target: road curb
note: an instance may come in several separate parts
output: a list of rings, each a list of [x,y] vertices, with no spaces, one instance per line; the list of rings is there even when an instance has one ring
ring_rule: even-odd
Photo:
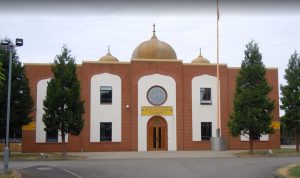
[[[16,170],[12,170],[12,173],[14,177],[18,178],[22,178],[22,175]]]
[[[277,178],[286,178],[282,176],[277,172],[277,170],[274,172],[273,173],[274,177]]]
[[[280,167],[274,171],[276,172],[272,173],[274,174],[274,177],[279,178],[287,178],[288,176],[288,172],[286,176],[285,170],[286,171],[290,171],[288,170],[298,165],[300,165],[300,163],[292,163],[294,164],[285,165],[287,166]]]
[[[238,151],[172,151],[164,152],[166,151],[148,152],[144,151],[138,152],[133,152],[127,151],[129,152],[87,152],[83,153],[79,152],[74,153],[70,153],[70,155],[77,156],[85,157],[85,160],[97,160],[118,159],[154,159],[158,158],[162,159],[169,158],[229,158],[238,157],[234,154]]]

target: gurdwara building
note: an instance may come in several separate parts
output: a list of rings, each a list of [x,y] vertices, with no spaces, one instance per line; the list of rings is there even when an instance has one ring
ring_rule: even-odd
[[[77,75],[81,85],[81,97],[85,101],[84,128],[79,136],[67,135],[66,150],[72,152],[121,151],[148,151],[163,150],[167,151],[182,150],[209,150],[211,146],[210,137],[216,137],[216,130],[218,126],[217,111],[217,64],[213,64],[201,54],[189,63],[184,63],[178,59],[174,50],[168,43],[158,40],[154,28],[152,38],[138,45],[133,52],[130,62],[121,62],[109,52],[97,61],[83,61],[81,65],[77,65]],[[61,150],[61,140],[58,133],[48,133],[44,131],[45,126],[42,120],[43,112],[43,101],[46,97],[47,83],[52,76],[51,64],[41,64],[31,63],[25,65],[26,74],[28,78],[36,110],[32,112],[33,122],[23,128],[22,152],[55,152]],[[226,141],[227,149],[248,149],[248,140],[246,136],[232,137],[227,124],[233,108],[233,101],[237,75],[240,68],[229,67],[225,64],[219,64],[220,78],[220,124],[221,135]],[[277,68],[267,68],[266,77],[269,83],[273,88],[269,97],[275,101],[275,108],[273,112],[273,123],[279,124],[278,72]],[[262,136],[256,139],[254,145],[254,149],[271,149],[280,147],[280,129],[275,126],[275,133]]]

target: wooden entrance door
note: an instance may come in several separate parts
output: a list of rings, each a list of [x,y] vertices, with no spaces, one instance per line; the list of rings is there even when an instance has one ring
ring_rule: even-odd
[[[147,142],[148,151],[168,150],[167,149],[167,124],[165,120],[161,117],[155,116],[148,121],[147,128],[148,139]]]

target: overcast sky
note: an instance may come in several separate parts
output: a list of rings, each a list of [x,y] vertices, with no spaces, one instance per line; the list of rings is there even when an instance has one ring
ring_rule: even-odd
[[[123,1],[119,0],[104,1],[72,1],[64,0],[51,2],[44,0],[35,1],[17,0],[12,0],[8,2],[0,2],[0,38],[7,37],[13,39],[19,37],[24,39],[24,46],[17,49],[22,63],[46,63],[53,62],[55,55],[59,54],[62,47],[65,43],[80,64],[84,61],[96,61],[107,52],[107,46],[111,45],[111,53],[121,61],[130,61],[132,53],[136,46],[152,36],[152,24],[156,23],[156,34],[159,39],[168,43],[175,49],[178,58],[187,64],[199,55],[199,48],[202,48],[202,54],[212,62],[216,63],[216,2],[212,0],[202,1],[190,0],[180,1],[163,0],[141,1],[129,0]],[[244,57],[245,44],[252,40],[258,42],[263,57],[263,61],[267,67],[275,67],[279,69],[279,75],[280,83],[284,83],[283,77],[290,55],[296,50],[300,51],[300,1],[278,1],[274,0],[258,1],[230,1],[220,0],[220,62],[232,67],[239,67]]]

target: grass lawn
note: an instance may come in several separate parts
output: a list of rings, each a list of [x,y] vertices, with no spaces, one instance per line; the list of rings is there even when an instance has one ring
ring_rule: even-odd
[[[11,172],[8,173],[10,174],[5,175],[7,174],[1,173],[0,174],[0,178],[16,178],[18,177]]]
[[[288,165],[284,167],[280,168],[276,170],[276,174],[280,176],[280,177],[289,178],[300,178],[300,163],[296,163],[298,164],[294,164]]]
[[[296,155],[296,156],[299,155],[300,157],[300,153],[297,153],[294,148],[283,148],[279,149],[273,149],[272,151],[273,153],[271,154],[267,153],[267,150],[254,150],[253,152],[253,156],[281,156]],[[249,151],[241,151],[243,152],[236,153],[236,156],[249,156]]]
[[[300,178],[300,164],[296,165],[296,166],[289,169],[289,175],[293,176],[294,177],[299,177]]]
[[[83,159],[84,157],[69,155],[65,158],[62,157],[61,153],[44,153],[46,154],[46,158],[42,158],[40,153],[11,153],[9,158],[11,159],[9,160],[65,160],[63,159],[70,160]],[[0,153],[0,160],[3,160],[3,153]]]

